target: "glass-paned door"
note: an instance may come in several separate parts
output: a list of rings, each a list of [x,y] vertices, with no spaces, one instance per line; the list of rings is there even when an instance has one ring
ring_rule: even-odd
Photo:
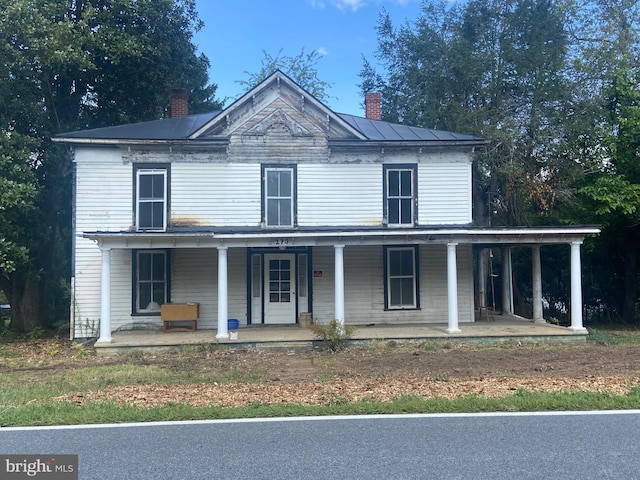
[[[295,254],[266,254],[264,257],[265,297],[264,302],[265,308],[264,323],[279,324],[294,324],[296,321],[296,289]]]

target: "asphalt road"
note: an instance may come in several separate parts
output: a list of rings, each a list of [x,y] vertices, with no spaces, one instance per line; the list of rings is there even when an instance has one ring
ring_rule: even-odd
[[[493,479],[623,479],[640,478],[640,411],[624,412],[557,413],[545,414],[427,415],[307,418],[242,421],[222,421],[42,428],[0,428],[0,454],[78,454],[80,479],[172,479]]]

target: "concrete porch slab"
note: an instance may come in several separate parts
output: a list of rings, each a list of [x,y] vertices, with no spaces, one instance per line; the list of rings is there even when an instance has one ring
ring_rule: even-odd
[[[376,341],[416,342],[431,341],[439,341],[497,343],[513,341],[542,343],[557,342],[585,342],[587,334],[583,333],[575,333],[567,328],[551,324],[534,323],[527,319],[514,316],[495,315],[495,320],[490,322],[463,323],[459,325],[462,333],[452,334],[446,333],[447,323],[428,324],[357,325],[349,343],[358,345]],[[271,326],[259,325],[243,327],[237,330],[237,338],[226,340],[216,339],[216,330],[197,330],[193,332],[163,332],[159,330],[140,330],[118,331],[112,334],[112,343],[95,343],[98,356],[138,351],[158,351],[177,350],[185,346],[208,345],[235,348],[253,348],[286,351],[308,349],[320,343],[310,329],[297,326]]]

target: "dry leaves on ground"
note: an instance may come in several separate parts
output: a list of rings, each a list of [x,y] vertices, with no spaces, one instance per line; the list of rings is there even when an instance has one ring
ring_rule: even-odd
[[[148,385],[133,385],[108,388],[103,390],[63,396],[55,400],[75,402],[79,405],[89,402],[114,401],[121,405],[134,405],[140,407],[152,407],[173,404],[187,404],[194,407],[212,406],[231,407],[256,404],[267,405],[299,404],[306,405],[328,405],[338,402],[356,402],[361,400],[388,401],[407,395],[414,395],[426,398],[443,398],[450,399],[472,395],[489,398],[510,395],[520,389],[532,392],[556,392],[587,391],[620,395],[627,394],[631,386],[640,382],[640,376],[593,377],[579,378],[541,378],[535,377],[513,378],[458,378],[446,381],[412,377],[400,377],[372,379],[339,379],[329,382],[303,382],[279,384],[253,384],[245,383],[223,384],[173,385],[152,384]]]
[[[624,395],[635,385],[640,384],[640,346],[608,347],[590,344],[574,345],[511,345],[480,347],[462,344],[450,344],[447,348],[425,349],[419,344],[402,346],[389,342],[378,349],[351,348],[337,354],[321,351],[301,352],[293,354],[260,351],[255,349],[203,349],[184,352],[97,357],[90,347],[79,347],[70,342],[54,339],[23,344],[6,344],[0,350],[0,372],[23,372],[28,381],[44,381],[61,371],[90,369],[114,365],[142,366],[173,373],[173,384],[143,383],[106,387],[93,391],[81,390],[58,397],[57,401],[70,401],[82,405],[86,402],[114,401],[120,404],[147,407],[185,403],[196,407],[212,405],[225,407],[255,405],[281,405],[286,404],[325,405],[363,400],[387,401],[404,396],[452,398],[474,395],[487,398],[509,395],[521,389],[530,392],[555,392],[586,391]],[[239,378],[237,382],[217,381],[233,373]],[[200,378],[199,383],[181,383],[182,374],[187,378]],[[262,380],[248,381],[241,379],[256,376]]]

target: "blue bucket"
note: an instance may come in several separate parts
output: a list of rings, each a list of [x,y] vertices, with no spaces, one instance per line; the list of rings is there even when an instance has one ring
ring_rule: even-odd
[[[228,330],[235,330],[239,328],[239,323],[238,319],[228,319]]]

